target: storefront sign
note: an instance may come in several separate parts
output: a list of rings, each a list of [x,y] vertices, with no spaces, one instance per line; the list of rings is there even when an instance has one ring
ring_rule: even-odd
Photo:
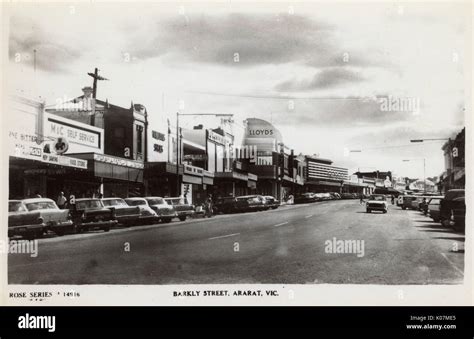
[[[189,165],[184,165],[184,173],[200,176],[203,176],[203,169],[201,168]]]
[[[120,166],[133,168],[142,169],[144,168],[144,164],[140,162],[112,156],[99,154],[94,154],[94,155],[93,159],[96,161]]]
[[[219,134],[212,131],[213,130],[208,130],[208,139],[217,143],[224,145],[226,144],[226,138],[223,136]]]
[[[69,143],[69,152],[71,153],[96,152],[101,150],[101,144],[103,137],[103,129],[86,125],[72,120],[56,116],[55,115],[46,113],[45,116],[44,135],[50,138],[58,139],[63,138],[67,139]]]
[[[257,181],[258,177],[257,175],[250,173],[248,173],[248,180],[255,181]]]
[[[43,154],[42,161],[46,163],[60,165],[70,167],[85,169],[87,169],[87,160],[80,159],[64,156],[52,154]]]
[[[41,161],[43,153],[43,147],[37,143],[39,141],[37,136],[22,133],[13,131],[9,131],[9,155],[25,159],[37,160]]]

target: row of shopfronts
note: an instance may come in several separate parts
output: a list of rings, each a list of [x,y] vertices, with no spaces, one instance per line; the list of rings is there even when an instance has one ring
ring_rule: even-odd
[[[211,193],[213,197],[237,196],[251,194],[271,195],[281,199],[304,192],[331,192],[372,193],[378,184],[375,179],[348,175],[348,169],[333,165],[331,160],[297,154],[286,145],[280,132],[269,122],[256,118],[247,119],[243,136],[238,141],[229,127],[223,124],[213,129],[197,126],[191,129],[177,129],[167,121],[156,119],[151,121],[145,106],[132,103],[128,109],[91,98],[92,92],[87,86],[82,96],[73,99],[73,105],[47,107],[42,103],[19,97],[12,97],[10,101],[11,119],[9,125],[10,198],[21,198],[39,195],[55,199],[60,192],[78,197],[116,196],[120,197],[141,196],[183,196],[192,204],[202,203]]]

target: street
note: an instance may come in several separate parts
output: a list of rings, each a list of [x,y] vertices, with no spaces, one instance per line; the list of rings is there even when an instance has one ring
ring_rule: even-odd
[[[210,219],[189,219],[185,222],[114,229],[107,233],[95,232],[39,240],[37,258],[25,254],[9,254],[9,284],[232,284],[272,283],[301,284],[462,284],[464,264],[464,235],[443,227],[417,211],[405,210],[390,204],[387,215],[377,212],[368,214],[358,200],[334,200],[309,204],[281,206],[278,210],[216,216]],[[327,241],[358,240],[363,241],[364,253],[327,253]]]

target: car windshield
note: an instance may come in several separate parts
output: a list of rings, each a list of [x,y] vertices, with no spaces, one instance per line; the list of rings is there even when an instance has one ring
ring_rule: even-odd
[[[167,202],[162,198],[149,198],[151,199],[146,199],[149,204],[152,205],[167,205]]]
[[[147,202],[144,200],[127,200],[127,204],[131,206],[136,206],[147,205]]]
[[[387,200],[386,199],[385,196],[381,195],[372,195],[370,198],[370,200],[383,201]]]
[[[82,209],[95,208],[99,208],[104,206],[100,200],[85,200],[83,201],[78,201],[76,204],[76,208],[80,210]]]
[[[103,200],[104,207],[105,206],[126,206],[127,204],[121,199],[106,199],[108,200]]]
[[[23,203],[21,202],[9,202],[8,207],[8,211],[11,212],[27,212],[27,210]]]
[[[48,209],[58,209],[57,205],[54,202],[50,201],[40,201],[42,202],[27,203],[26,206],[29,211],[41,210]]]
[[[168,204],[175,205],[180,205],[184,204],[184,203],[183,199],[179,198],[174,198],[176,199],[165,199]]]

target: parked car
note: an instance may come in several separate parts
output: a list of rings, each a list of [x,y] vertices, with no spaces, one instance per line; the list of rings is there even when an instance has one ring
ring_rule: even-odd
[[[332,198],[336,200],[341,199],[341,195],[339,193],[335,192],[330,192],[330,193],[332,197]]]
[[[168,223],[172,221],[173,218],[177,216],[176,210],[175,209],[173,205],[169,204],[168,203],[164,198],[160,197],[146,197],[145,199],[147,200],[148,204],[157,214],[161,221]]]
[[[465,212],[465,203],[464,199],[456,199],[465,197],[465,189],[453,189],[446,192],[445,196],[440,202],[440,219],[441,223],[445,226],[450,226],[453,218],[454,210],[458,215],[458,221],[461,221],[460,214],[464,208]],[[457,228],[461,228],[463,226],[458,223]]]
[[[413,205],[413,201],[416,201],[416,196],[410,195],[404,195],[403,198],[403,202],[401,206],[402,209],[404,210],[408,208],[411,209]]]
[[[299,204],[310,203],[318,201],[318,198],[315,193],[307,192],[300,195],[297,195],[294,200],[295,205],[296,204]]]
[[[342,193],[341,195],[341,199],[353,199],[353,195],[350,193]]]
[[[229,213],[233,213],[238,212],[236,197],[221,197],[217,198],[214,204],[214,213],[217,214],[222,213],[224,214]]]
[[[195,209],[193,205],[187,203],[184,198],[178,197],[173,197],[171,198],[164,198],[167,203],[172,206],[173,206],[176,213],[176,216],[182,221],[186,220],[187,217],[191,217],[195,214]]]
[[[441,198],[438,198],[434,197],[436,198],[431,198],[428,202],[428,211],[427,215],[433,219],[433,221],[438,222],[440,219],[440,201],[442,200],[442,196]]]
[[[366,211],[367,213],[371,213],[373,211],[381,211],[386,214],[388,209],[385,195],[379,194],[375,195],[371,195],[368,200],[366,204]]]
[[[103,198],[102,201],[104,206],[114,211],[117,222],[122,225],[127,226],[135,225],[139,223],[140,214],[140,210],[138,206],[130,206],[121,198],[112,197],[110,198]]]
[[[264,196],[265,200],[265,203],[269,208],[273,209],[277,209],[280,205],[280,201],[275,198],[276,197],[270,196]]]
[[[428,215],[428,205],[430,201],[434,198],[438,198],[440,199],[444,197],[442,196],[424,196],[425,200],[422,200],[419,206],[420,211],[422,211],[424,215]]]
[[[135,206],[139,208],[140,212],[139,220],[139,224],[151,224],[159,222],[159,217],[155,211],[150,207],[146,199],[145,198],[137,197],[130,197],[132,198],[128,198],[124,199],[128,206]]]
[[[8,237],[20,236],[26,239],[33,239],[41,237],[43,234],[45,226],[43,219],[38,211],[30,212],[21,200],[8,200]]]
[[[38,211],[45,225],[44,232],[51,230],[59,236],[61,236],[67,233],[71,233],[74,231],[74,227],[71,216],[68,209],[60,209],[54,201],[50,199],[46,198],[33,198],[31,199],[24,199],[23,202],[29,212]]]
[[[248,195],[246,196],[242,196],[236,197],[236,200],[240,209],[245,212],[256,211],[261,211],[269,208],[265,206],[265,202],[263,196],[259,195]]]
[[[76,233],[98,229],[108,232],[112,226],[117,224],[114,211],[105,207],[103,203],[100,199],[92,198],[82,198],[76,199],[75,203],[70,205],[70,210],[74,224]]]
[[[461,231],[465,230],[465,216],[466,212],[465,197],[459,197],[454,199],[455,204],[453,206],[452,211],[452,215],[453,227],[457,230],[461,230]]]

